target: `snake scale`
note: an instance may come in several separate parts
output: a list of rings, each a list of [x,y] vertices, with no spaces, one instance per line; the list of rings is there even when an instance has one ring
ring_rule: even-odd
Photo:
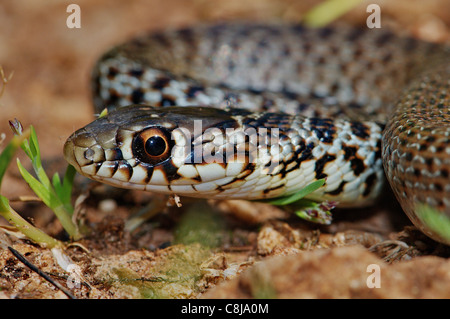
[[[82,175],[116,186],[191,197],[233,199],[251,199],[274,198],[294,193],[318,179],[326,178],[325,184],[308,196],[313,200],[336,200],[342,206],[362,206],[372,204],[379,194],[386,176],[403,209],[418,228],[433,239],[449,244],[450,240],[429,226],[417,213],[418,205],[426,205],[450,218],[450,165],[449,46],[428,43],[407,37],[398,36],[388,30],[360,28],[341,25],[312,29],[299,25],[224,24],[163,31],[140,36],[107,52],[97,63],[93,72],[94,104],[98,113],[107,106],[109,112],[71,135],[64,146],[65,157]]]

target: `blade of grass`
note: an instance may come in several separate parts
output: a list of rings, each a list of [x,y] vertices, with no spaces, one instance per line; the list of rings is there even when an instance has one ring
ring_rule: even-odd
[[[325,179],[321,179],[311,183],[299,191],[290,195],[271,199],[262,200],[262,202],[278,206],[282,206],[290,204],[300,200],[301,199],[323,186],[325,182]]]
[[[53,179],[53,184],[55,191],[62,202],[66,208],[66,209],[72,216],[74,209],[71,203],[72,191],[73,187],[73,183],[76,173],[76,169],[72,165],[68,165],[64,176],[62,185],[58,174],[56,172]]]

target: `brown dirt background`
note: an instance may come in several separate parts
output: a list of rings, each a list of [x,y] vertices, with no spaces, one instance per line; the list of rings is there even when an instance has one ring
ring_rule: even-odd
[[[90,71],[96,59],[109,47],[145,30],[152,30],[193,25],[197,23],[240,20],[277,21],[299,22],[304,13],[321,1],[265,0],[240,1],[236,0],[185,0],[75,1],[81,8],[82,29],[67,29],[66,24],[66,7],[73,1],[59,1],[3,0],[0,4],[0,64],[7,74],[15,72],[0,101],[0,133],[5,133],[7,140],[12,136],[7,120],[18,118],[25,127],[33,125],[37,132],[43,156],[51,171],[63,169],[62,148],[66,138],[75,130],[94,119],[89,87]],[[450,278],[446,248],[429,241],[406,226],[411,225],[399,210],[392,195],[386,195],[375,208],[348,213],[331,227],[319,227],[320,235],[309,225],[291,226],[282,222],[266,222],[270,218],[283,216],[283,212],[265,212],[263,208],[246,208],[245,204],[221,203],[223,210],[231,212],[235,236],[242,227],[243,242],[229,240],[237,247],[250,247],[243,255],[235,254],[219,266],[214,262],[214,275],[203,277],[207,283],[188,292],[162,294],[167,297],[217,297],[255,297],[253,274],[262,271],[250,266],[250,272],[233,280],[225,280],[222,272],[235,262],[242,268],[275,255],[282,255],[267,263],[261,262],[267,280],[273,285],[278,297],[289,298],[310,297],[314,298],[395,297],[450,297]],[[342,18],[358,25],[366,20],[367,14],[365,9],[368,3],[377,3],[381,6],[383,24],[425,40],[442,42],[450,40],[450,3],[446,0],[392,0],[364,2]],[[102,248],[112,248],[87,242],[83,244],[96,253],[96,261],[89,259],[79,250],[68,251],[71,257],[83,264],[89,280],[101,278],[100,265],[116,260],[129,256],[135,262],[146,259],[147,270],[162,261],[158,258],[171,254],[178,248],[154,249],[150,252],[127,252],[129,248],[156,247],[173,236],[164,229],[152,229],[152,235],[135,237],[122,233],[121,223],[114,220],[109,212],[98,212],[95,204],[88,208],[93,223],[105,223],[98,237],[117,235],[103,240],[114,244],[114,249],[100,253]],[[353,264],[368,265],[363,261],[384,263],[379,258],[363,249],[355,248],[350,251],[338,247],[356,243],[367,247],[377,241],[378,236],[396,239],[407,238],[412,246],[398,258],[398,269],[386,268],[404,274],[412,272],[409,280],[391,281],[399,289],[369,290],[349,286],[354,274]],[[6,250],[0,250],[0,297],[37,298],[55,298],[64,296],[16,262]],[[25,216],[32,217],[36,225],[53,235],[58,235],[61,227],[41,204],[19,204],[14,205]],[[76,296],[84,298],[135,298],[143,295],[113,286],[91,283],[92,290],[86,288]],[[13,163],[4,178],[1,193],[9,198],[31,193]],[[300,268],[311,273],[310,279],[319,276],[326,285],[318,290],[308,286],[307,276],[298,279],[298,286],[281,280],[283,275],[297,273]],[[32,245],[14,244],[30,256],[49,254]],[[33,261],[42,267],[52,267],[48,272],[61,272],[50,258],[43,262],[37,257]],[[127,205],[120,205],[114,215],[123,217],[130,213]],[[291,255],[290,268],[285,270],[278,263],[284,264],[283,255]],[[317,270],[323,259],[335,268]],[[145,200],[148,196],[137,194],[128,202]],[[298,233],[304,228],[314,233],[304,236]],[[408,265],[407,259],[419,260],[417,265]],[[351,217],[366,213],[368,218],[356,217],[356,224]],[[227,253],[225,248],[211,256],[215,261],[218,253]],[[414,257],[420,255],[438,255],[442,257]],[[378,252],[379,257],[386,257],[388,252]],[[26,294],[22,280],[28,283]],[[422,270],[423,276],[413,281]],[[317,254],[313,248],[323,248]],[[20,153],[22,163],[27,159]],[[121,240],[126,241],[124,245],[117,244]],[[223,281],[227,283],[211,288]],[[245,227],[249,222],[253,229]]]

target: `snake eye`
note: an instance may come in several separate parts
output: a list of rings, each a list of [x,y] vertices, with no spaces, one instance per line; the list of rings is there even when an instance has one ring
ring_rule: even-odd
[[[155,157],[160,156],[166,151],[168,145],[167,144],[165,140],[165,139],[160,136],[155,135],[148,138],[145,144],[145,151],[146,151],[148,155]]]
[[[153,165],[155,165],[164,161],[170,156],[170,152],[174,142],[170,138],[170,133],[166,129],[158,127],[154,127],[142,131],[137,134],[134,138],[132,148],[133,153],[136,158],[143,162]]]

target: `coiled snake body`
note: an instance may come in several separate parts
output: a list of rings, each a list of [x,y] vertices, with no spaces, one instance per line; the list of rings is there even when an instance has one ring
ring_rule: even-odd
[[[240,24],[198,27],[144,35],[113,49],[101,58],[94,70],[94,100],[98,112],[107,106],[112,111],[71,135],[64,146],[65,158],[83,175],[112,185],[193,197],[258,199],[277,197],[295,192],[318,179],[326,178],[325,184],[309,196],[314,200],[337,200],[344,206],[361,206],[372,202],[379,194],[385,174],[403,208],[415,225],[434,239],[448,243],[449,239],[430,227],[417,214],[418,205],[428,205],[444,216],[450,217],[450,165],[449,52],[447,47],[396,36],[388,31],[336,26],[312,30],[301,26]]]

